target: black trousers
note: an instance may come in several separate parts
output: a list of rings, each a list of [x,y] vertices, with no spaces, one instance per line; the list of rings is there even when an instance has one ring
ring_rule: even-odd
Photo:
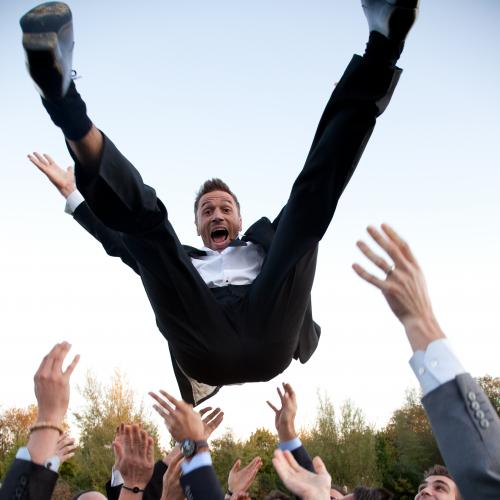
[[[266,255],[261,272],[252,284],[244,288],[230,287],[223,291],[210,291],[195,269],[169,221],[167,210],[152,188],[144,184],[139,173],[106,136],[100,166],[94,172],[76,162],[76,179],[78,188],[97,217],[110,229],[122,233],[125,245],[137,263],[137,267],[155,314],[159,329],[168,341],[175,358],[187,374],[199,381],[213,385],[269,380],[284,370],[300,347],[301,336],[314,330],[311,313],[310,294],[314,277],[318,244],[333,217],[340,196],[352,175],[374,127],[376,118],[387,106],[400,75],[400,69],[377,66],[355,55],[326,106],[303,169],[294,183],[289,199],[277,218],[272,222],[267,219],[260,220],[247,231],[247,239],[263,243]],[[301,360],[307,359],[317,346],[312,342]]]

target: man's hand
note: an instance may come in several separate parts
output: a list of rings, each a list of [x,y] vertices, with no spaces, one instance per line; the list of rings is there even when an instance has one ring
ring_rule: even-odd
[[[178,451],[175,456],[173,456],[166,472],[163,477],[163,487],[161,500],[184,500],[185,496],[180,482],[181,472],[182,474],[181,465],[183,458],[182,454]]]
[[[38,422],[49,422],[57,425],[61,425],[66,414],[69,402],[70,392],[69,380],[79,360],[79,355],[76,355],[70,365],[63,372],[62,365],[72,345],[67,342],[63,342],[56,345],[44,358],[34,377],[35,387],[35,393],[38,403]]]
[[[68,198],[71,193],[76,190],[76,187],[73,167],[69,167],[65,170],[57,165],[51,157],[47,154],[42,155],[35,151],[32,155],[28,154],[29,159],[39,170],[45,174],[50,181],[58,190],[62,194],[64,198]]]
[[[240,470],[241,464],[240,458],[236,461],[229,473],[228,480],[228,489],[232,492],[247,492],[255,479],[258,472],[262,465],[262,461],[260,457],[256,457],[246,466]]]
[[[204,424],[199,414],[193,410],[192,405],[188,404],[181,400],[176,399],[165,391],[161,390],[159,391],[164,398],[152,392],[148,394],[158,402],[153,407],[164,419],[167,429],[175,440],[179,442],[185,439],[200,440],[204,440],[206,432]]]
[[[277,387],[277,391],[281,404],[281,409],[276,408],[269,400],[267,403],[275,413],[275,424],[278,434],[280,442],[288,441],[298,436],[295,429],[295,418],[297,411],[297,405],[296,396],[290,384],[286,383],[283,383],[283,392]]]
[[[114,441],[113,446],[117,460],[117,468],[120,472],[124,481],[124,485],[130,488],[137,487],[143,490],[152,477],[154,465],[154,444],[153,440],[146,431],[142,430],[138,424],[129,425],[121,424],[118,430]]]
[[[316,474],[313,473],[303,468],[297,463],[292,454],[288,451],[283,452],[277,448],[274,453],[273,464],[280,478],[288,489],[303,500],[330,500],[330,496],[331,478],[324,465],[320,457],[314,457],[313,463]]]
[[[413,351],[426,349],[427,345],[434,340],[445,337],[438,324],[433,312],[424,277],[420,268],[407,243],[387,224],[382,224],[383,235],[372,226],[366,228],[369,234],[390,257],[394,263],[393,267],[382,257],[374,253],[366,243],[358,240],[357,245],[366,257],[388,275],[384,281],[369,273],[358,264],[353,264],[353,268],[359,276],[379,289],[386,299],[392,311],[403,324]]]
[[[223,420],[224,414],[220,408],[217,408],[207,415],[205,416],[206,413],[213,409],[211,407],[207,407],[200,410],[199,413],[202,418],[203,423],[205,431],[204,439],[207,440],[211,435],[218,427]]]
[[[46,425],[53,425],[61,427],[68,408],[70,393],[69,380],[79,360],[79,355],[75,357],[69,366],[63,371],[62,366],[71,346],[67,341],[56,345],[43,359],[34,377],[35,387],[35,393],[38,403],[38,409],[37,424]],[[50,427],[43,427],[32,431],[27,445],[33,462],[39,464],[43,464],[47,458],[55,454],[59,438],[59,431]]]
[[[73,457],[75,450],[79,447],[75,444],[75,440],[67,434],[63,434],[59,439],[57,443],[56,450],[56,454],[59,458],[61,464],[65,462]]]

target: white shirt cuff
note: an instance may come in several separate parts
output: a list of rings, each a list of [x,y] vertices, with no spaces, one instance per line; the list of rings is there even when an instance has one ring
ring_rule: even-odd
[[[120,471],[113,466],[112,470],[111,479],[111,486],[113,487],[118,486],[124,483],[124,481]]]
[[[57,473],[59,468],[61,464],[59,457],[57,455],[53,455],[53,456],[47,459],[43,464],[47,469]],[[26,446],[18,449],[16,455],[16,459],[27,461],[32,461],[32,459],[28,448]]]
[[[286,451],[287,450],[291,452],[292,451],[302,446],[301,440],[298,437],[294,438],[294,439],[282,442],[280,442],[278,446],[282,451]]]
[[[66,201],[65,209],[65,213],[72,215],[76,209],[84,200],[83,196],[82,195],[79,191],[75,189],[67,198]]]
[[[429,344],[425,352],[416,350],[409,362],[411,367],[420,383],[424,396],[446,382],[453,380],[456,376],[465,372],[465,370],[453,351],[448,339],[438,339]]]
[[[204,466],[212,466],[212,461],[211,456],[209,451],[205,451],[195,455],[189,462],[185,461],[181,463],[182,472],[184,475],[189,473],[196,469],[200,468]]]

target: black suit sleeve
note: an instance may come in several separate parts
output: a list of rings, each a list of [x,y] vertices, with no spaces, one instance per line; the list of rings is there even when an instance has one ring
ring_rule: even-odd
[[[75,210],[73,214],[74,219],[95,238],[100,242],[108,255],[121,258],[121,260],[139,274],[138,266],[136,261],[124,244],[122,234],[105,226],[94,214],[86,202],[82,202]]]
[[[292,454],[299,465],[308,470],[315,473],[312,461],[307,451],[304,446],[301,446],[292,451]]]
[[[454,478],[464,499],[498,500],[500,496],[500,419],[485,393],[469,374],[461,374],[454,379],[440,386],[425,396],[422,401],[430,420],[441,453],[447,467]]]
[[[107,499],[110,500],[118,500],[120,495],[121,489],[121,484],[116,486],[111,486],[111,481],[108,481],[105,486]]]
[[[163,461],[159,460],[155,464],[152,477],[145,489],[144,496],[144,500],[157,500],[161,497],[163,489],[163,477],[167,469],[167,465]]]
[[[181,476],[181,484],[185,493],[187,500],[224,500],[224,493],[216,476],[214,468],[211,466],[203,466],[185,475]]]
[[[50,500],[57,481],[58,474],[41,465],[29,461],[16,459],[10,467],[0,490],[0,500]]]

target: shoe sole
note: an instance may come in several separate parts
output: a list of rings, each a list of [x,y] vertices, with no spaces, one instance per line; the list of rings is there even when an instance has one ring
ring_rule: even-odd
[[[72,21],[72,15],[69,6],[61,2],[49,2],[40,5],[32,9],[21,18],[20,23],[22,29],[24,33],[34,33],[53,32],[57,33],[64,25]]]

